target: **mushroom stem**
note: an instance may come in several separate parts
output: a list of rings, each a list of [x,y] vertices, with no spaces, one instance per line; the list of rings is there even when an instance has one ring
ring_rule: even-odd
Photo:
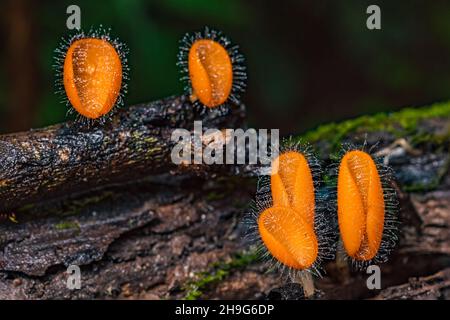
[[[302,272],[298,274],[296,281],[302,285],[305,297],[305,298],[309,299],[310,298],[314,295],[315,291],[314,279],[313,278],[310,272]]]

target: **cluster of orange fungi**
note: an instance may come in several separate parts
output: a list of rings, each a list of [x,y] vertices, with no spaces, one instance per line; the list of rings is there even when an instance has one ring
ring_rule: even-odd
[[[280,154],[272,163],[271,183],[272,207],[265,209],[258,217],[258,229],[262,242],[274,258],[284,265],[297,270],[305,270],[311,267],[317,259],[319,252],[317,236],[315,230],[315,194],[313,178],[308,162],[304,155],[296,151],[288,151]],[[339,168],[337,188],[337,205],[339,228],[343,245],[348,256],[357,261],[370,261],[376,256],[380,248],[384,227],[385,207],[383,190],[380,177],[374,161],[370,155],[362,151],[354,150],[346,153],[342,159]]]
[[[123,82],[123,62],[118,51],[107,37],[88,36],[79,38],[75,37],[66,50],[62,70],[65,93],[72,107],[81,115],[89,119],[98,119],[111,112],[119,98]],[[186,61],[190,84],[189,93],[192,102],[198,102],[208,108],[215,108],[226,104],[233,97],[237,96],[234,88],[238,87],[241,92],[245,86],[245,83],[238,82],[246,78],[245,67],[241,67],[239,76],[235,76],[232,56],[234,51],[228,51],[224,44],[217,40],[210,38],[217,32],[211,32],[206,27],[204,38],[196,33],[197,38],[190,45]]]

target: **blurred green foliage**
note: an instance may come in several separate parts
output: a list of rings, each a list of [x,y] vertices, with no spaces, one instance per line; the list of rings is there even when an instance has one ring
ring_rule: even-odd
[[[221,30],[240,46],[247,59],[249,81],[248,90],[243,99],[248,107],[251,126],[282,129],[282,134],[303,132],[319,124],[364,114],[396,109],[406,105],[420,105],[448,99],[450,95],[450,4],[445,1],[376,1],[382,10],[382,31],[369,31],[366,27],[366,8],[373,1],[303,1],[173,0],[48,1],[30,2],[36,22],[34,31],[37,35],[39,98],[35,106],[36,116],[32,121],[34,128],[66,120],[66,109],[54,92],[53,56],[61,38],[71,33],[66,29],[66,7],[72,3],[81,7],[82,26],[85,30],[103,25],[129,47],[130,78],[126,100],[128,105],[183,93],[176,64],[179,39],[187,32],[200,30],[207,25]],[[4,131],[8,120],[10,92],[8,72],[0,72],[0,132]],[[0,71],[7,68],[6,53],[2,48]]]

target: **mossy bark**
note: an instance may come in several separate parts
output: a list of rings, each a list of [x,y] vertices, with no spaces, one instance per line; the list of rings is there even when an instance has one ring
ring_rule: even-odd
[[[242,251],[251,250],[242,240],[248,226],[242,221],[256,190],[256,180],[247,176],[231,176],[206,171],[203,175],[180,174],[176,177],[162,169],[163,173],[146,180],[124,179],[122,183],[63,199],[46,200],[32,206],[26,206],[16,211],[17,223],[5,219],[0,225],[0,298],[142,298],[146,299],[197,298],[296,299],[304,297],[301,286],[287,283],[275,272],[268,272],[267,264]],[[415,125],[395,133],[369,127],[360,126],[345,132],[341,141],[361,145],[365,140],[369,147],[378,143],[378,151],[383,151],[395,171],[400,205],[400,240],[387,262],[380,265],[382,273],[382,290],[368,290],[366,283],[367,275],[363,272],[344,271],[333,261],[327,263],[325,277],[315,280],[316,299],[357,299],[366,298],[399,299],[448,298],[450,294],[449,274],[450,248],[450,176],[446,167],[449,151],[449,140],[444,138],[450,127],[450,118],[441,114],[421,117]],[[332,149],[336,147],[334,140],[323,137],[311,141],[326,164],[333,164]],[[81,290],[71,290],[66,287],[66,267],[72,264],[81,266]],[[406,187],[420,182],[428,187],[412,191]],[[384,120],[400,119],[400,115],[396,114]],[[404,138],[408,144],[395,142]],[[156,121],[151,128],[161,125]],[[437,181],[429,186],[427,181]],[[147,173],[158,171],[139,171]]]

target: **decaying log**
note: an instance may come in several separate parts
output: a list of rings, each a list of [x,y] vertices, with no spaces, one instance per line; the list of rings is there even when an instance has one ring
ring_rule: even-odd
[[[192,105],[186,97],[181,96],[122,109],[104,125],[87,126],[79,123],[70,122],[42,129],[0,136],[0,214],[35,201],[70,194],[83,192],[109,184],[131,181],[156,173],[174,171],[182,172],[188,170],[202,173],[211,170],[218,170],[217,166],[177,166],[172,163],[170,155],[174,143],[170,140],[172,131],[177,128],[192,130],[195,120],[201,120],[204,128],[235,128],[242,124],[245,112],[243,106],[230,108],[227,112],[216,110],[207,110]]]
[[[208,269],[214,263],[231,259],[246,246],[242,243],[240,218],[253,192],[254,182],[249,183],[230,177],[207,183],[199,177],[184,176],[174,184],[135,183],[125,187],[119,186],[92,193],[89,198],[59,201],[30,208],[18,213],[19,224],[6,221],[0,225],[0,299],[75,298],[183,298],[186,294],[184,286],[197,273]],[[229,291],[229,297],[254,299],[263,297],[262,293],[275,286],[276,276],[261,277],[264,273],[264,265],[246,268],[241,274],[232,273],[242,289]],[[71,263],[81,267],[81,290],[71,290],[66,287],[67,276],[66,269]]]
[[[255,180],[245,176],[212,176],[193,175],[185,172],[175,176],[165,172],[146,180],[123,179],[125,183],[92,190],[88,193],[41,202],[15,210],[18,223],[6,220],[0,222],[0,299],[90,298],[167,299],[190,297],[220,299],[299,299],[303,298],[301,286],[289,283],[276,272],[269,272],[267,265],[259,259],[243,260],[238,254],[251,249],[243,239],[248,227],[242,221],[256,190]],[[447,168],[449,147],[448,140],[426,141],[414,147],[417,152],[410,154],[404,144],[394,144],[398,137],[384,132],[371,132],[362,135],[349,134],[345,140],[357,143],[366,140],[370,146],[379,141],[379,148],[389,154],[389,163],[394,169],[397,179],[400,204],[399,219],[401,221],[398,244],[386,263],[380,264],[382,290],[369,290],[366,285],[367,274],[349,269],[344,272],[333,260],[326,264],[324,277],[316,279],[317,299],[363,299],[367,298],[400,299],[448,298],[450,249],[450,174],[441,168]],[[67,287],[67,267],[73,263],[81,267],[81,289],[73,290]],[[434,119],[421,125],[417,131],[441,131],[448,127],[448,119]],[[325,140],[314,145],[323,155],[329,146]],[[405,187],[409,183],[426,186],[422,190],[408,191]],[[409,141],[409,134],[418,134],[409,132],[402,137]],[[426,189],[430,181],[435,183],[432,188]]]

